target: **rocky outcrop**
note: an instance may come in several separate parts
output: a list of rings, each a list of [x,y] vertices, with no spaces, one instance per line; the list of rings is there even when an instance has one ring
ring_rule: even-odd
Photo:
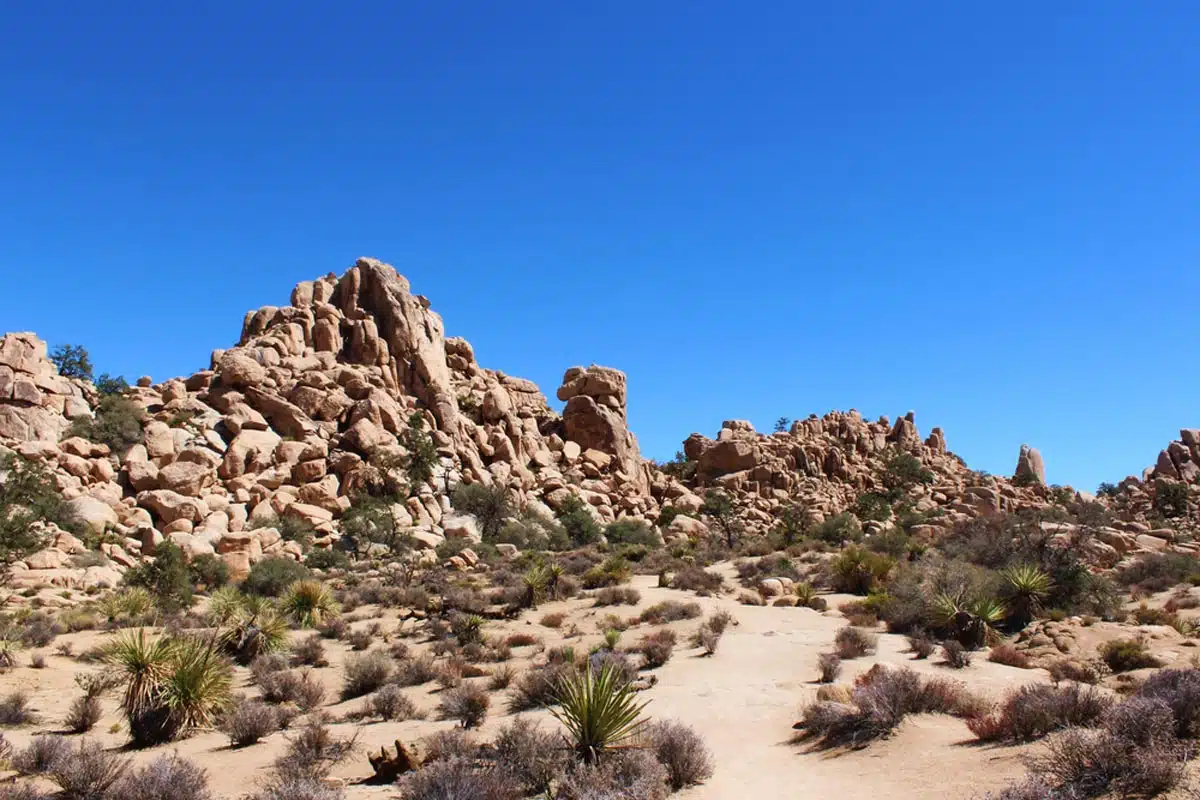
[[[71,418],[92,414],[81,386],[60,376],[55,365],[48,360],[46,344],[32,333],[11,333],[0,337],[0,439],[21,442],[38,441],[52,443],[57,442],[68,426]]]
[[[1020,483],[1045,485],[1046,481],[1045,468],[1043,458],[1038,450],[1026,444],[1022,444],[1020,450],[1013,480]]]

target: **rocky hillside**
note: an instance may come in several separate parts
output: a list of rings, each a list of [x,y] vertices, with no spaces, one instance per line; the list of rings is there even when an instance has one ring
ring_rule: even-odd
[[[79,566],[80,539],[49,529],[51,547],[14,565],[15,585],[82,587],[110,582],[168,538],[192,557],[215,553],[239,576],[266,553],[301,557],[302,544],[282,538],[279,520],[297,520],[316,529],[315,547],[329,547],[353,499],[391,464],[405,462],[415,413],[437,449],[434,469],[393,508],[395,520],[429,551],[449,536],[479,540],[474,520],[453,513],[447,495],[459,483],[499,484],[507,489],[516,508],[551,515],[576,494],[602,523],[625,517],[656,522],[665,507],[680,513],[665,535],[694,535],[704,530],[703,495],[714,488],[727,494],[747,531],[768,531],[785,508],[798,508],[811,524],[854,509],[871,530],[885,527],[903,507],[915,532],[933,535],[967,518],[1088,498],[1045,486],[1040,455],[1023,447],[1013,481],[977,473],[950,452],[940,428],[921,438],[912,413],[895,420],[865,421],[854,411],[798,420],[787,431],[761,435],[747,422],[727,422],[714,440],[695,433],[684,442],[685,461],[661,468],[643,459],[627,423],[626,375],[602,366],[568,368],[556,395],[566,406],[558,415],[534,383],[479,366],[469,342],[445,336],[442,320],[392,267],[372,259],[360,259],[348,272],[298,284],[287,307],[267,306],[246,314],[237,346],[213,352],[210,369],[156,385],[144,378],[124,394],[142,414],[138,442],[120,453],[71,433],[72,420],[94,418],[102,399],[90,383],[60,377],[42,341],[24,332],[0,338],[0,447],[47,466],[72,514],[99,536],[111,565]],[[1184,442],[1171,444],[1145,479],[1194,482],[1200,474],[1200,437],[1184,430]],[[1129,529],[1113,528],[1123,553],[1152,546],[1135,538],[1157,530],[1142,521],[1153,504],[1136,500],[1141,481],[1123,482]],[[893,467],[900,453],[919,466],[918,474],[896,486]],[[887,508],[864,505],[867,496],[887,496]]]

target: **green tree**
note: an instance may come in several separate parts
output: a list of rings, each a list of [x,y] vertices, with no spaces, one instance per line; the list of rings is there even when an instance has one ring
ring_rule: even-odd
[[[882,479],[885,486],[888,490],[888,500],[894,502],[906,493],[913,486],[932,483],[934,476],[932,472],[923,466],[918,458],[909,453],[901,451],[894,451],[886,458]]]
[[[155,548],[153,561],[144,563],[128,571],[125,576],[124,581],[127,585],[144,587],[154,595],[159,609],[169,613],[190,607],[193,601],[193,587],[187,562],[183,552],[176,544],[166,541],[158,544]]]
[[[790,418],[784,416],[777,419],[774,425],[774,433],[783,433],[787,431],[792,422]]]
[[[452,493],[451,504],[456,511],[472,515],[478,520],[483,540],[488,542],[495,540],[504,526],[505,522],[513,513],[506,488],[495,481],[490,487],[479,483],[458,485]]]
[[[142,408],[131,399],[119,395],[111,394],[103,397],[96,409],[94,419],[82,417],[75,419],[67,434],[71,436],[79,436],[90,441],[107,445],[115,453],[123,453],[143,439],[142,421],[144,414]]]
[[[64,377],[91,380],[93,376],[93,367],[88,352],[84,347],[77,345],[64,344],[55,347],[49,357],[50,361],[57,367],[59,374]]]
[[[94,382],[95,387],[102,396],[117,395],[122,394],[129,389],[129,385],[123,376],[111,376],[107,373],[102,373]]]
[[[573,494],[568,496],[556,513],[556,518],[565,530],[573,546],[580,547],[595,543],[600,537],[601,529],[599,524],[579,497]]]
[[[809,516],[801,505],[793,503],[781,510],[772,531],[784,548],[789,547],[804,538],[809,528]]]
[[[53,477],[45,465],[14,453],[0,459],[0,523],[0,563],[6,572],[11,564],[40,549],[45,539],[36,529],[36,522],[53,523],[68,529],[76,528],[66,511]]]
[[[405,464],[405,471],[408,477],[409,483],[413,490],[426,483],[433,477],[438,461],[437,448],[430,434],[424,428],[425,422],[424,415],[420,412],[415,412],[408,418],[408,425],[403,437],[403,443],[408,453]]]
[[[718,489],[710,489],[706,492],[701,509],[701,513],[708,516],[720,529],[726,540],[726,544],[730,549],[734,548],[744,531],[744,527],[738,515],[736,504],[729,494]]]
[[[1189,493],[1186,484],[1158,478],[1154,485],[1153,507],[1164,516],[1169,518],[1186,516],[1188,511],[1188,503]]]
[[[412,541],[406,530],[398,524],[389,499],[366,496],[359,496],[341,518],[341,533],[360,557],[366,555],[372,544],[380,544],[385,546],[394,554],[401,554],[411,549]]]

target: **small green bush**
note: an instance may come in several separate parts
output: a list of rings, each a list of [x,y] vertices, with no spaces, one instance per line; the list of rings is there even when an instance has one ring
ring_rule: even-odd
[[[1150,653],[1144,641],[1133,639],[1112,640],[1103,645],[1100,652],[1101,657],[1107,666],[1115,673],[1147,668],[1161,667],[1164,663],[1154,655]]]
[[[271,597],[278,597],[295,582],[312,578],[311,574],[305,566],[289,558],[279,557],[270,557],[262,560],[252,566],[248,575],[241,587],[244,592],[260,596]]]

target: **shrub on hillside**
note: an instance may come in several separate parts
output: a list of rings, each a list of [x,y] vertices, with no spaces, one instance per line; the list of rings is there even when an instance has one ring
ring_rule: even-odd
[[[1100,720],[1113,704],[1111,698],[1093,687],[1070,684],[1058,685],[1032,684],[1019,688],[1008,695],[998,708],[988,715],[968,720],[968,727],[980,740],[1021,742],[1040,738],[1052,732],[1072,726],[1089,726]]]
[[[267,597],[279,597],[294,583],[311,578],[311,573],[302,564],[289,558],[281,557],[268,557],[253,565],[241,588],[245,593]]]
[[[370,652],[361,655],[351,656],[346,661],[342,695],[343,700],[364,696],[381,688],[392,675],[395,664],[386,654],[379,652]]]
[[[93,442],[106,445],[115,453],[123,454],[143,439],[142,425],[144,414],[142,407],[135,401],[117,394],[110,394],[101,398],[92,418],[79,417],[74,420],[68,432],[68,436],[78,436]]]
[[[875,634],[852,626],[848,626],[839,630],[835,637],[835,646],[837,654],[841,659],[852,659],[861,657],[875,652],[878,638]]]
[[[676,572],[671,578],[670,587],[682,591],[693,591],[702,596],[706,596],[720,592],[724,582],[720,575],[710,572],[696,565],[689,565]]]
[[[1162,667],[1162,661],[1150,653],[1144,641],[1136,639],[1123,639],[1106,642],[1101,648],[1101,657],[1107,666],[1115,673],[1145,668]]]

